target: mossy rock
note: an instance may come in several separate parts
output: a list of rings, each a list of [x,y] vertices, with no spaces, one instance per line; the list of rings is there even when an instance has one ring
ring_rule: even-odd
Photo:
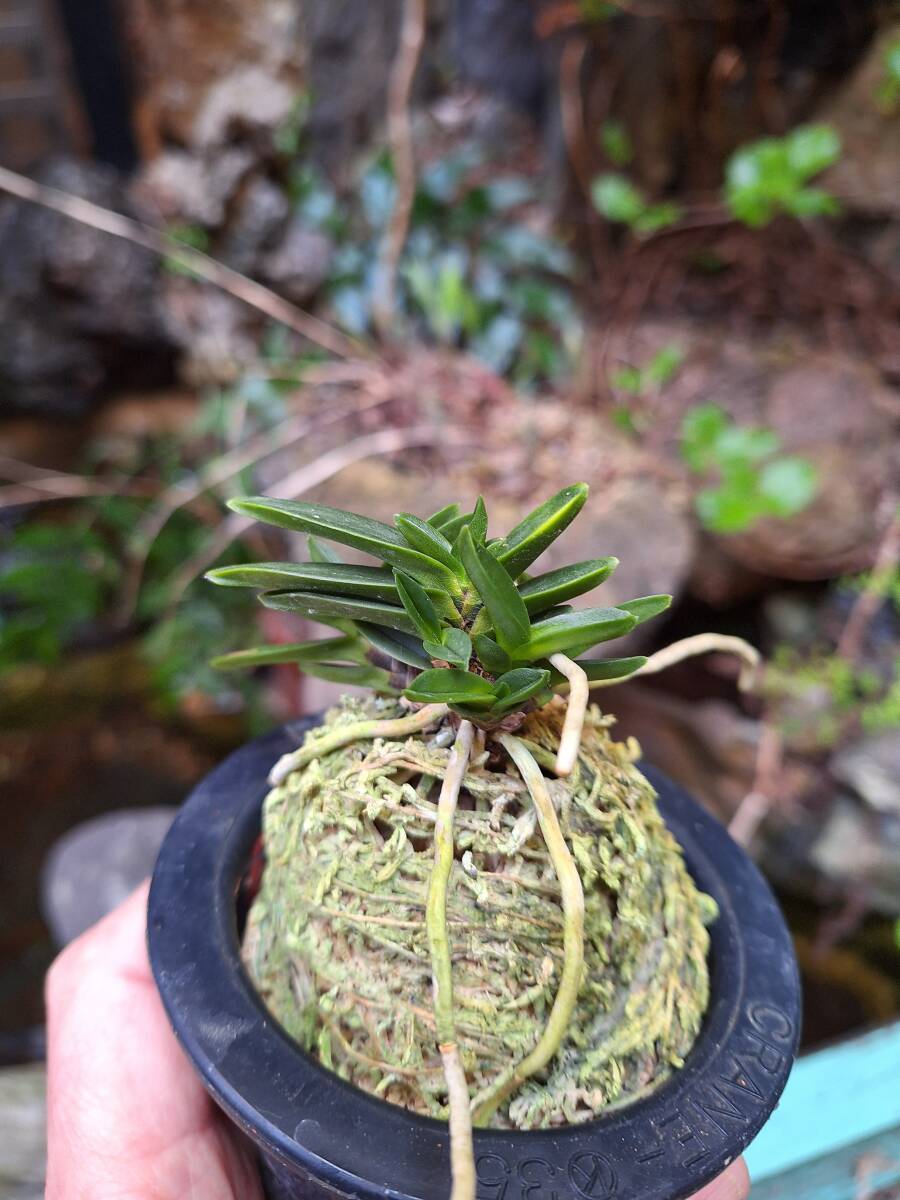
[[[263,819],[267,863],[261,890],[249,917],[244,949],[247,966],[270,1010],[292,1036],[342,1077],[393,1102],[432,1116],[446,1116],[446,1088],[435,1036],[425,898],[432,865],[436,798],[448,762],[453,731],[449,721],[435,732],[402,740],[362,740],[314,759],[268,793]],[[567,780],[555,779],[552,769],[565,711],[560,701],[528,715],[517,731],[546,774],[563,833],[577,863],[585,893],[585,957],[578,1002],[562,1045],[544,1072],[531,1078],[495,1113],[493,1124],[530,1129],[576,1122],[645,1094],[681,1065],[697,1035],[708,1000],[707,925],[715,916],[714,902],[695,888],[677,843],[662,822],[653,789],[634,764],[639,748],[610,738],[611,718],[590,710],[576,769]],[[460,797],[447,911],[459,1041],[470,1092],[475,1097],[532,1049],[544,1028],[559,982],[563,953],[563,917],[558,883],[524,783],[502,749],[488,738],[487,748],[473,756]],[[396,700],[344,700],[306,742],[364,717],[393,718],[403,711]]]

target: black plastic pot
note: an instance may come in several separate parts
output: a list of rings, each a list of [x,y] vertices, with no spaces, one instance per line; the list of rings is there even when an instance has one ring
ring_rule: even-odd
[[[214,1099],[258,1147],[267,1194],[274,1200],[345,1197],[437,1200],[450,1194],[447,1126],[387,1104],[342,1081],[299,1049],[266,1011],[243,968],[239,952],[238,891],[258,834],[267,773],[275,758],[298,744],[314,717],[247,744],[211,773],[189,797],[162,846],[150,893],[148,935],[151,962],[159,990],[177,1036]],[[690,871],[702,889],[714,896],[722,911],[711,932],[711,1002],[701,1033],[684,1066],[649,1097],[586,1124],[542,1132],[476,1131],[479,1200],[679,1200],[716,1176],[744,1149],[769,1117],[785,1084],[797,1049],[800,1015],[799,979],[789,935],[774,897],[754,865],[717,822],[659,772],[645,768],[658,793],[664,819],[683,846]]]

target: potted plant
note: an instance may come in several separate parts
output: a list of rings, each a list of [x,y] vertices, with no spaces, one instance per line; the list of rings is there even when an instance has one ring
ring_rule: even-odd
[[[155,975],[176,1032],[219,1103],[259,1144],[271,1196],[548,1198],[687,1195],[723,1169],[763,1124],[784,1085],[797,1045],[799,990],[790,942],[776,904],[755,868],[718,825],[667,780],[636,767],[637,746],[612,739],[609,719],[588,704],[590,692],[710,646],[694,638],[655,657],[581,658],[667,608],[669,596],[647,596],[610,608],[573,608],[566,603],[607,579],[618,563],[605,557],[531,576],[532,565],[583,508],[587,486],[565,487],[503,537],[490,536],[484,502],[464,515],[452,504],[426,520],[400,513],[393,526],[319,505],[258,497],[232,501],[235,511],[309,536],[310,561],[219,568],[208,576],[219,585],[257,587],[266,605],[333,625],[337,636],[294,645],[248,649],[216,661],[223,668],[292,662],[311,675],[373,689],[369,699],[345,699],[333,710],[246,746],[202,783],[177,819],[162,850],[151,890],[148,939]],[[321,538],[367,552],[381,565],[344,564]],[[266,862],[261,876],[248,882],[260,826]]]

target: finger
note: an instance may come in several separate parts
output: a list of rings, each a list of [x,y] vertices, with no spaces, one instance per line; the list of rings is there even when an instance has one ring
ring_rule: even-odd
[[[750,1181],[748,1172],[742,1157],[735,1161],[718,1177],[695,1194],[689,1200],[747,1200],[750,1194]]]

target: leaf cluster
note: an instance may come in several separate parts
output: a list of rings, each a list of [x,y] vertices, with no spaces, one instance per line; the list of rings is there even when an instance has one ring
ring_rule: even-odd
[[[262,603],[272,609],[300,614],[335,627],[339,636],[287,646],[262,647],[221,657],[214,664],[224,668],[294,662],[308,675],[397,693],[399,666],[406,668],[404,696],[419,703],[447,703],[455,712],[486,726],[528,706],[544,703],[566,681],[549,660],[556,654],[577,657],[598,644],[620,636],[669,606],[670,596],[647,596],[613,607],[574,609],[566,602],[593,589],[612,573],[618,562],[612,557],[592,559],[533,576],[527,571],[579,513],[587,497],[587,485],[575,484],[564,488],[535,509],[503,537],[489,537],[485,504],[480,498],[471,512],[464,513],[453,503],[424,520],[410,513],[397,514],[393,527],[367,517],[308,502],[251,497],[230,501],[233,511],[309,537],[310,561],[261,563],[217,568],[206,576],[215,584],[260,588]],[[626,677],[646,660],[638,657],[580,662],[591,681]],[[346,564],[321,538],[371,554],[381,565]]]
[[[799,455],[779,455],[780,441],[776,433],[768,429],[738,425],[716,404],[695,406],[685,415],[681,432],[681,454],[688,467],[697,474],[717,473],[718,483],[699,491],[695,500],[697,513],[704,526],[712,532],[728,534],[745,530],[760,518],[770,516],[788,518],[802,511],[816,495],[818,480],[814,464]]]
[[[840,155],[841,145],[837,132],[827,124],[799,126],[782,138],[764,138],[740,148],[732,156],[726,166],[725,198],[731,212],[736,219],[751,227],[765,226],[781,212],[800,218],[836,214],[841,210],[835,197],[824,189],[808,186],[809,180],[834,163]]]
[[[593,181],[591,192],[593,203],[602,216],[612,222],[626,225],[638,234],[648,235],[673,224],[681,218],[681,209],[675,202],[667,201],[653,203],[646,200],[638,188],[623,175],[616,173],[603,173]]]

